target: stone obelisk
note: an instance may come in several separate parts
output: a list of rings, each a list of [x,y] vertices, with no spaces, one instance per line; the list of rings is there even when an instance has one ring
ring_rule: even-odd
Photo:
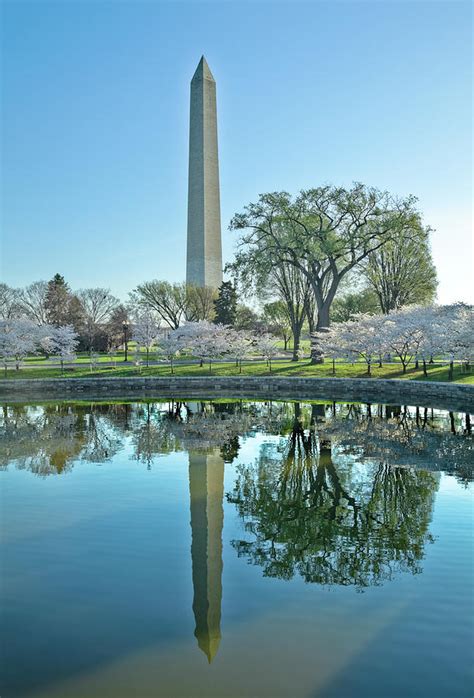
[[[216,96],[216,84],[205,58],[202,56],[191,82],[188,202],[187,252],[187,265],[186,282],[201,287],[207,286],[218,289],[222,282],[222,261],[220,204]]]

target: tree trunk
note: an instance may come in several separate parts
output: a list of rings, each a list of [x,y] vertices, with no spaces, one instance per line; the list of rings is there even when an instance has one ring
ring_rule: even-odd
[[[311,351],[311,364],[319,364],[324,363],[324,358],[323,353],[318,343],[318,334],[328,330],[330,322],[329,319],[329,313],[330,305],[326,303],[320,308],[318,308],[318,320],[315,333],[312,338]]]
[[[456,434],[455,421],[454,417],[454,413],[451,411],[450,410],[449,415],[450,420],[451,432],[454,434]]]
[[[428,375],[427,371],[427,367],[425,358],[423,358],[423,373],[426,378]]]
[[[301,332],[301,327],[293,327],[293,350],[292,361],[298,361],[299,359],[300,340]]]

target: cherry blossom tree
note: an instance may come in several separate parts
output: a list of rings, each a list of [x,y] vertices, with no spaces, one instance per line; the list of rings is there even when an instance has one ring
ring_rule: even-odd
[[[446,356],[449,362],[449,379],[453,379],[454,361],[460,361],[468,370],[474,351],[474,332],[473,311],[471,307],[464,304],[456,304],[449,306],[409,306],[393,312],[388,315],[356,315],[353,320],[335,324],[322,335],[320,341],[325,353],[333,358],[342,357],[349,358],[355,354],[367,362],[369,376],[374,358],[378,357],[380,368],[384,353],[396,354],[401,363],[405,374],[409,364],[415,361],[415,368],[418,368],[419,360],[422,359],[424,376],[427,376],[427,362],[432,362],[434,356]]]
[[[212,373],[212,362],[221,358],[229,352],[228,330],[224,325],[218,324],[215,325],[206,321],[202,321],[194,324],[202,326],[197,329],[195,337],[191,344],[192,352],[195,355],[203,362],[208,362],[209,366],[209,372]],[[201,327],[205,324],[206,328]]]
[[[183,348],[183,341],[177,336],[172,332],[169,337],[164,337],[158,341],[158,349],[161,354],[168,360],[170,364],[171,374],[174,374],[173,362]]]
[[[212,362],[222,357],[228,353],[229,349],[229,329],[220,324],[215,324],[204,320],[197,322],[190,322],[176,329],[171,335],[180,341],[182,349],[190,352],[201,361],[201,367],[205,361],[209,363],[209,371],[212,372]]]
[[[421,333],[421,340],[417,350],[415,367],[418,367],[419,360],[421,359],[424,377],[428,377],[427,366],[428,362],[433,362],[433,357],[438,354],[444,353],[443,346],[443,336],[444,332],[442,320],[442,307],[430,306],[412,306],[410,311],[412,324],[416,326]]]
[[[406,373],[407,367],[418,353],[422,345],[423,339],[423,328],[416,313],[412,307],[406,307],[391,313],[384,318],[386,334],[387,345],[399,359],[402,364],[403,373]]]
[[[248,332],[231,329],[227,333],[228,353],[229,355],[235,358],[236,364],[239,368],[239,373],[242,373],[242,362],[250,353],[255,344],[255,338],[251,336]]]
[[[472,307],[462,303],[455,304],[441,307],[439,311],[440,343],[440,348],[443,353],[448,355],[449,359],[449,379],[453,380],[454,362],[457,359],[462,362],[465,367],[469,367],[474,353],[474,320]]]
[[[32,321],[25,319],[19,319],[15,320],[6,320],[0,321],[0,354],[6,375],[8,361],[14,361],[16,370],[20,370],[20,365],[27,355],[35,353],[38,349],[40,341],[44,334],[45,328],[40,328]]]
[[[99,367],[99,363],[100,357],[98,353],[96,352],[90,352],[89,356],[89,360],[90,370],[91,373]]]
[[[137,342],[134,353],[133,360],[134,365],[138,368],[139,372],[140,373],[141,373],[141,369],[143,362],[141,351],[141,345]],[[148,356],[147,358],[147,366],[148,364]]]
[[[146,365],[149,366],[149,354],[150,350],[156,342],[159,332],[159,325],[154,315],[149,311],[145,311],[137,316],[133,324],[133,332],[132,337],[139,345],[144,347],[146,351]]]
[[[278,353],[278,347],[276,338],[272,335],[268,334],[265,334],[260,336],[257,340],[257,346],[259,351],[263,355],[267,362],[269,367],[270,373],[272,370],[272,360]]]
[[[75,354],[78,344],[78,335],[75,331],[73,325],[64,325],[57,327],[53,327],[49,336],[50,345],[52,354],[56,355],[60,358],[61,370],[64,371],[64,361],[72,361],[76,358]]]
[[[330,358],[332,362],[332,375],[336,375],[336,359],[349,359],[355,353],[353,348],[350,345],[350,334],[346,326],[349,323],[337,323],[324,331],[321,328],[320,335],[320,345],[324,355]]]

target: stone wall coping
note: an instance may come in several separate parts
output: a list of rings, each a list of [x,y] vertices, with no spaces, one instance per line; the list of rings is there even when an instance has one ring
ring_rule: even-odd
[[[206,397],[210,399],[218,397],[253,397],[262,399],[341,400],[415,405],[451,409],[455,411],[474,411],[474,386],[452,383],[395,379],[320,377],[256,376],[197,376],[187,377],[170,375],[166,376],[155,376],[70,378],[0,379],[0,401],[6,402],[45,399],[73,399],[77,397],[92,399],[143,397],[170,398],[177,394],[188,397]]]

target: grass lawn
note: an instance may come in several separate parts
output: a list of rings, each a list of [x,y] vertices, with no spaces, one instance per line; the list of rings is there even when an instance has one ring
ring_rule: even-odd
[[[116,368],[108,367],[97,367],[92,373],[89,367],[78,363],[73,370],[67,370],[63,375],[59,368],[49,367],[45,361],[44,367],[28,367],[28,362],[18,371],[9,368],[7,375],[8,379],[34,378],[79,377],[86,378],[100,376],[122,377],[139,376],[170,376],[169,365],[154,366],[147,368],[143,366],[140,371],[136,366],[122,366],[118,363]],[[276,376],[332,377],[332,362],[312,366],[306,359],[298,362],[284,361],[274,362],[271,374],[265,362],[253,362],[243,365],[242,376]],[[448,381],[448,365],[433,364],[428,367],[428,378],[424,378],[422,370],[408,369],[404,375],[400,365],[392,364],[380,368],[372,367],[372,379],[385,378]],[[367,377],[365,363],[348,364],[340,363],[336,365],[336,377],[362,378]],[[175,376],[209,376],[209,365],[201,366],[197,365],[177,365],[174,369]],[[212,375],[219,376],[240,375],[237,367],[232,363],[217,363],[212,365]],[[462,371],[461,367],[456,366],[454,372],[454,380],[459,383],[474,384],[474,373]]]
[[[310,339],[300,339],[300,350],[305,353],[309,354],[311,347],[311,343]],[[284,341],[281,339],[277,339],[276,343],[279,349],[284,350]],[[292,351],[293,347],[293,341],[291,338],[287,346],[287,351]]]

